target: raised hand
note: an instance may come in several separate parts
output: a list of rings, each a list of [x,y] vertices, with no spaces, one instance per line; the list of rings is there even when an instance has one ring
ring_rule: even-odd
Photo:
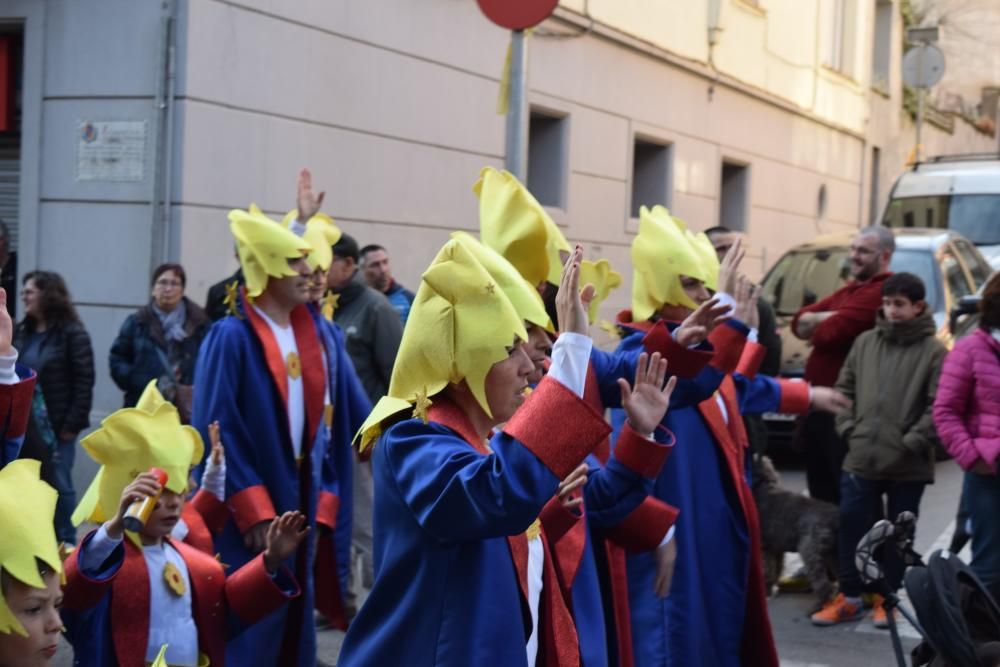
[[[656,568],[656,574],[654,584],[654,593],[661,598],[666,598],[669,594],[677,556],[676,537],[657,547],[655,554]]]
[[[739,275],[739,267],[745,254],[745,251],[742,246],[742,238],[737,238],[724,257],[720,265],[720,269],[717,287],[717,291],[733,295],[737,286],[737,279]]]
[[[161,493],[162,489],[155,475],[148,472],[139,474],[122,492],[117,514],[106,526],[107,534],[114,540],[120,539],[124,531],[123,519],[127,510],[132,503],[156,496]]]
[[[297,206],[299,220],[304,223],[313,217],[320,210],[326,191],[320,192],[317,196],[313,191],[311,172],[307,168],[303,168],[299,174],[298,183]]]
[[[618,382],[621,392],[621,402],[630,424],[635,431],[644,436],[653,432],[666,414],[672,392],[676,384],[676,377],[672,377],[664,384],[668,365],[666,360],[661,358],[660,353],[656,352],[650,357],[645,353],[640,354],[636,369],[635,384],[631,388],[625,379],[619,377]]]
[[[734,297],[737,303],[733,315],[738,320],[751,328],[757,328],[759,321],[759,313],[757,308],[757,304],[760,294],[760,288],[754,285],[746,276],[740,275],[737,281],[737,285]]]
[[[588,465],[584,462],[571,472],[559,485],[557,494],[563,507],[568,510],[574,509],[582,505],[583,501],[582,496],[573,493],[587,482]]]
[[[837,415],[841,414],[851,409],[853,405],[852,401],[848,397],[832,388],[828,387],[822,387],[812,386],[811,391],[810,408],[831,413]]]
[[[269,573],[276,572],[281,563],[294,553],[309,531],[305,515],[297,511],[284,513],[271,522],[267,529],[266,536],[266,546],[263,557],[265,566]]]
[[[208,430],[210,438],[211,450],[210,454],[213,465],[220,466],[224,460],[224,448],[219,435],[220,429],[218,420],[211,422],[208,426]]]
[[[0,287],[0,355],[6,356],[10,354],[12,350],[13,330],[13,322],[6,308],[7,296],[6,291]]]
[[[594,286],[588,284],[581,290],[579,286],[579,274],[583,251],[581,246],[577,245],[571,254],[565,265],[560,279],[560,283],[556,297],[556,306],[560,332],[570,332],[588,336],[589,330],[588,309],[595,292]]]
[[[680,344],[687,347],[698,345],[706,339],[708,335],[716,326],[729,319],[729,306],[720,305],[718,298],[713,298],[702,304],[690,315],[686,318],[674,332],[674,338]]]

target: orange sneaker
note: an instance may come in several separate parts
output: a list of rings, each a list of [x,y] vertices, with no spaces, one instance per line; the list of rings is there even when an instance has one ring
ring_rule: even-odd
[[[874,627],[880,629],[887,629],[889,626],[888,617],[888,613],[884,605],[884,599],[881,595],[877,595],[874,602],[872,618]],[[893,611],[893,617],[895,621],[895,611]]]
[[[811,615],[811,620],[814,625],[821,626],[830,626],[860,619],[864,614],[863,604],[859,602],[856,604],[847,600],[844,594],[840,593],[832,600],[826,603],[821,610]]]

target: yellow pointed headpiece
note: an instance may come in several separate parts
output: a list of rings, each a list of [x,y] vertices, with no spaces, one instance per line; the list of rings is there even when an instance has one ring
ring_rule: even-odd
[[[486,246],[467,232],[455,232],[450,236],[465,247],[487,271],[511,302],[521,319],[531,324],[539,326],[551,332],[555,331],[537,288],[527,282],[513,266],[497,252]]]
[[[318,268],[326,272],[332,263],[333,257],[332,248],[341,238],[342,232],[331,217],[323,213],[316,213],[305,224],[305,230],[302,237],[311,247],[306,259],[310,270],[314,272]],[[298,210],[293,208],[285,217],[281,223],[290,230],[293,222],[298,219]]]
[[[28,458],[12,462],[0,470],[0,538],[0,569],[19,581],[34,588],[45,588],[46,584],[39,573],[36,559],[40,560],[57,573],[62,573],[62,563],[53,524],[57,497],[56,491],[40,479],[40,462]],[[28,637],[27,632],[8,607],[4,598],[0,594],[0,634],[16,633]]]
[[[644,206],[640,210],[639,232],[632,242],[631,255],[633,264],[632,313],[634,321],[646,320],[663,306],[667,304],[695,309],[699,306],[684,292],[680,279],[682,275],[703,279],[704,273],[702,258],[694,247],[683,223],[673,218],[664,206],[656,206],[650,209]]]
[[[508,349],[517,339],[526,340],[527,336],[522,319],[498,283],[460,241],[454,239],[447,242],[424,273],[409,314],[393,370],[388,395],[381,399],[360,429],[360,450],[364,452],[380,434],[382,421],[417,404],[418,414],[428,404],[427,400],[452,383],[457,383],[464,379],[479,404],[487,414],[491,414],[485,393],[485,379],[492,366],[508,357]]]
[[[690,239],[694,248],[701,260],[703,271],[702,279],[706,286],[714,292],[717,291],[720,268],[720,264],[715,249],[707,235],[703,231],[693,235],[689,230]]]
[[[289,266],[287,261],[307,255],[313,249],[309,243],[262,213],[256,205],[252,204],[247,211],[235,209],[228,214],[230,229],[236,241],[237,249],[244,275],[248,294],[251,298],[259,296],[265,288],[270,277],[278,278],[297,275]]]
[[[72,517],[74,524],[78,525],[84,521],[99,523],[111,519],[117,512],[122,491],[139,473],[148,471],[152,467],[162,468],[168,475],[166,488],[181,495],[187,492],[190,468],[201,461],[204,451],[203,441],[198,431],[190,426],[182,425],[176,407],[162,398],[154,380],[148,384],[135,407],[120,409],[103,420],[101,427],[81,440],[81,445],[93,459],[102,465]]]
[[[542,206],[521,182],[509,172],[487,167],[482,170],[479,179],[473,188],[480,200],[480,232],[482,243],[501,254],[534,286],[544,281],[559,285],[563,263],[559,252],[572,252],[572,248],[560,230]]]
[[[601,259],[596,262],[582,260],[580,268],[580,286],[590,284],[594,286],[595,293],[588,310],[588,319],[591,324],[596,322],[601,303],[607,299],[611,291],[621,286],[622,282],[622,276],[612,269],[610,262],[606,259]]]

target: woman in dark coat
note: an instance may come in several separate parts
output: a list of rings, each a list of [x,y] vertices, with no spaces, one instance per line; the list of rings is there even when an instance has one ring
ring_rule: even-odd
[[[16,327],[14,339],[20,362],[36,371],[44,407],[34,410],[28,436],[50,429],[54,439],[50,465],[46,466],[46,479],[59,493],[55,518],[56,536],[62,542],[71,545],[76,543],[76,530],[69,519],[77,502],[72,480],[72,471],[79,432],[89,426],[95,377],[90,337],[78,317],[63,279],[59,274],[46,271],[33,271],[24,276],[21,294],[25,317]]]
[[[203,309],[185,297],[186,274],[179,264],[163,264],[155,269],[152,278],[152,300],[126,319],[110,351],[110,370],[115,383],[125,392],[124,407],[134,406],[150,380],[158,379],[158,388],[163,395],[177,406],[185,423],[189,420],[191,389],[199,347],[211,324]]]

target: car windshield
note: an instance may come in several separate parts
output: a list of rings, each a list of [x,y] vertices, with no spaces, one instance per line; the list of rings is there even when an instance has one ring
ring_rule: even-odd
[[[928,250],[898,249],[894,252],[889,268],[893,272],[908,272],[916,275],[924,282],[926,293],[926,300],[932,312],[937,312],[943,308],[943,300],[940,292],[938,276],[938,268],[932,254]]]
[[[888,226],[905,228],[916,227],[925,227],[955,230],[977,245],[987,245],[1000,244],[1000,194],[974,195],[947,195],[903,198],[891,201],[882,223]]]

